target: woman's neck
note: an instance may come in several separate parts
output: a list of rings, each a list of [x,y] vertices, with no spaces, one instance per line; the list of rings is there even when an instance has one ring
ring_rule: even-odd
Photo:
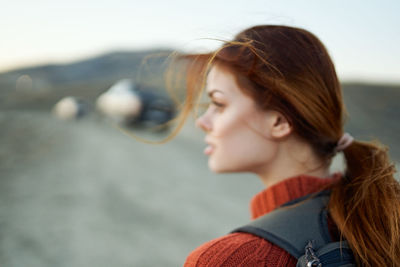
[[[257,170],[255,172],[266,187],[269,187],[290,177],[301,175],[306,175],[323,178],[329,176],[330,161],[326,162],[319,158],[308,143],[302,141],[295,137],[283,141],[279,146],[275,160],[266,166],[263,166]]]

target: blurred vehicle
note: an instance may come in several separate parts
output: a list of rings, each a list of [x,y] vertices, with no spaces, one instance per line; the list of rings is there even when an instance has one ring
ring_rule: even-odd
[[[134,84],[131,80],[125,79],[119,81],[113,85],[105,92],[99,96],[96,102],[96,106],[103,114],[119,123],[123,123],[123,124],[135,119],[139,116],[142,109],[142,102],[141,100],[134,90]]]
[[[155,126],[164,124],[173,118],[175,112],[173,103],[170,99],[150,88],[141,88],[135,84],[131,79],[124,79],[117,82],[113,85],[105,92],[98,97],[96,105],[99,110],[108,117],[121,124],[128,126]]]
[[[69,96],[63,98],[53,106],[53,113],[57,118],[67,120],[78,119],[82,117],[88,113],[89,108],[87,103],[75,97]]]

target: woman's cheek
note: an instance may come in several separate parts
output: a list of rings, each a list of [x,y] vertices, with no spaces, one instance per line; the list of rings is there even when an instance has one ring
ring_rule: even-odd
[[[216,135],[220,136],[224,136],[227,135],[232,134],[232,131],[235,131],[238,125],[238,119],[233,116],[229,114],[227,114],[228,112],[227,113],[219,115],[214,124],[215,130],[218,134]]]

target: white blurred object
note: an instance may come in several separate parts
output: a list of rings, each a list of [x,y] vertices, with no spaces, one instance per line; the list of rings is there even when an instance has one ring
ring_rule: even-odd
[[[128,79],[124,79],[119,81],[115,84],[108,90],[104,93],[99,96],[96,103],[97,108],[103,113],[109,117],[120,122],[124,122],[135,118],[139,116],[142,108],[142,104],[140,99],[138,95],[134,92],[134,85],[132,81]]]
[[[70,119],[76,119],[84,115],[85,111],[85,107],[84,103],[73,97],[69,96],[62,99],[58,102],[55,105],[53,109],[53,114],[58,118],[67,120]]]

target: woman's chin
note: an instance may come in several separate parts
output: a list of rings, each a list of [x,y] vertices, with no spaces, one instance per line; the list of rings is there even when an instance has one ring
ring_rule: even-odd
[[[220,165],[210,159],[209,158],[208,165],[209,169],[213,172],[216,173],[220,173],[224,172]]]
[[[252,173],[252,172],[256,173],[248,166],[241,164],[233,164],[229,162],[225,161],[222,161],[224,162],[214,160],[211,158],[209,158],[208,163],[208,167],[212,172],[217,173],[239,173],[248,172]]]
[[[223,166],[223,165],[211,160],[208,161],[208,166],[211,171],[215,173],[226,173],[233,172],[235,171],[228,167],[230,166]]]

